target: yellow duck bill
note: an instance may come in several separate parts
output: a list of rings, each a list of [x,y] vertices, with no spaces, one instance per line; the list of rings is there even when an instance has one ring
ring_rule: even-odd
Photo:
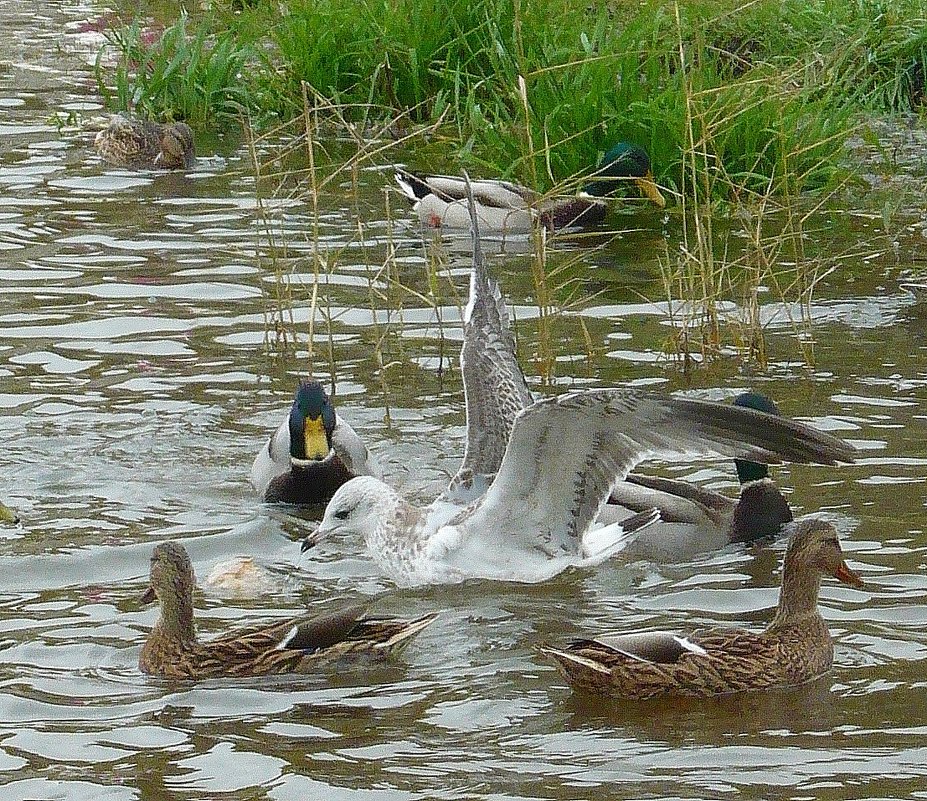
[[[306,460],[322,461],[328,456],[330,449],[323,419],[320,414],[317,418],[313,419],[307,417],[304,424],[304,437]]]
[[[634,179],[634,183],[641,192],[645,196],[661,209],[666,206],[666,201],[659,189],[650,171],[645,176]]]

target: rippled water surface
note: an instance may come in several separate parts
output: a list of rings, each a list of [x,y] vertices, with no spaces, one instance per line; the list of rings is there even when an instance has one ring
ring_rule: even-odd
[[[760,385],[791,415],[837,432],[865,450],[857,465],[843,468],[797,467],[775,471],[801,512],[823,512],[838,525],[851,560],[871,585],[867,592],[824,583],[822,606],[837,641],[832,675],[800,690],[700,703],[611,706],[572,696],[554,670],[535,657],[534,644],[608,626],[690,626],[711,621],[761,627],[774,603],[783,544],[724,551],[672,566],[618,564],[533,587],[481,583],[397,593],[353,543],[330,543],[299,561],[300,521],[256,502],[247,480],[251,459],[286,409],[296,376],[307,369],[306,339],[314,272],[306,243],[312,211],[300,201],[278,210],[291,240],[280,261],[301,345],[283,356],[269,349],[280,285],[269,265],[249,160],[237,150],[209,150],[191,175],[131,174],[107,169],[92,153],[89,120],[100,111],[91,73],[97,42],[78,25],[99,13],[76,2],[45,4],[6,0],[0,9],[0,249],[0,494],[23,515],[22,525],[0,527],[0,767],[4,799],[74,798],[473,799],[706,798],[927,799],[924,481],[927,470],[924,411],[927,313],[899,289],[896,257],[866,243],[878,226],[872,215],[835,214],[824,224],[841,227],[848,251],[871,255],[822,280],[813,307],[816,366],[804,367],[785,311],[764,294],[771,365],[760,377],[740,372],[733,361],[696,374],[692,390],[717,399]],[[391,239],[399,282],[424,296],[428,289],[425,251],[414,228],[368,219],[366,209],[382,209],[383,171],[361,171],[358,191],[335,183],[320,196],[320,239],[333,274],[321,286],[315,332],[316,373],[327,379],[332,348],[339,410],[370,444],[392,482],[420,500],[438,492],[463,451],[463,399],[456,367],[458,297],[441,297],[434,308],[411,293],[396,294],[378,273]],[[254,597],[198,595],[199,631],[208,636],[227,625],[331,606],[338,598],[369,599],[377,612],[414,615],[441,608],[441,617],[392,664],[299,677],[173,684],[141,676],[137,652],[156,613],[140,604],[152,545],[166,538],[183,539],[201,576],[230,555],[252,555],[271,572],[267,591]],[[680,375],[657,358],[669,333],[660,291],[658,255],[678,235],[675,219],[642,214],[627,218],[641,230],[598,252],[554,246],[553,262],[570,257],[590,299],[551,327],[559,385],[656,383],[668,390],[686,389]],[[538,318],[527,259],[512,256],[492,262],[518,317],[519,349],[530,378],[537,374]],[[720,461],[662,467],[734,491],[733,469]],[[922,240],[916,220],[898,229],[900,269]],[[463,292],[467,265],[465,254],[443,266]],[[85,124],[57,128],[73,111]]]

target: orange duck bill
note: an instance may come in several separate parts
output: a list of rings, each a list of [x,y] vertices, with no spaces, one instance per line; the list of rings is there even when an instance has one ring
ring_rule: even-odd
[[[847,565],[843,560],[833,574],[834,578],[845,584],[861,589],[865,587],[865,583],[861,577]]]

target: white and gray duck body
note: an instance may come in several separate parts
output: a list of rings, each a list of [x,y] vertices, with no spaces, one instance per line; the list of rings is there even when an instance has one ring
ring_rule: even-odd
[[[661,208],[666,204],[653,178],[649,156],[641,147],[627,143],[619,143],[608,151],[580,193],[574,196],[546,196],[528,187],[502,180],[476,180],[470,182],[479,225],[483,231],[495,233],[527,233],[539,225],[554,231],[580,229],[599,225],[607,214],[609,200],[630,184],[637,187],[642,194]],[[429,175],[400,170],[394,176],[404,194],[414,203],[413,209],[423,225],[428,227],[467,230],[470,226],[470,213],[467,200],[467,182],[461,176]]]

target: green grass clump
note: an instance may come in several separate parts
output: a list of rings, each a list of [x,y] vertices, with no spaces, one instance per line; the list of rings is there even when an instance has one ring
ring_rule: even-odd
[[[184,120],[195,126],[228,124],[230,120],[240,118],[242,110],[248,108],[251,97],[241,74],[251,54],[250,46],[240,44],[234,31],[211,33],[212,26],[202,22],[191,27],[183,15],[176,23],[164,29],[159,37],[151,36],[137,21],[125,27],[110,29],[106,35],[109,44],[118,54],[118,63],[111,73],[103,69],[101,57],[97,62],[97,78],[100,90],[110,108],[120,111],[131,111],[148,118],[167,120]]]
[[[625,139],[649,150],[657,177],[665,186],[691,195],[690,166],[697,156],[707,173],[702,178],[715,201],[753,193],[792,193],[830,185],[839,174],[840,149],[858,111],[899,111],[923,102],[927,59],[926,0],[745,0],[692,0],[589,3],[584,0],[255,0],[228,2],[206,11],[191,31],[182,19],[151,46],[141,44],[137,24],[112,35],[122,57],[114,80],[117,105],[193,120],[219,119],[247,106],[259,122],[296,116],[304,111],[304,87],[342,108],[342,116],[366,123],[372,115],[403,115],[418,123],[444,122],[457,140],[451,163],[545,187],[574,187],[611,145]],[[249,53],[254,53],[253,67],[241,75]]]

